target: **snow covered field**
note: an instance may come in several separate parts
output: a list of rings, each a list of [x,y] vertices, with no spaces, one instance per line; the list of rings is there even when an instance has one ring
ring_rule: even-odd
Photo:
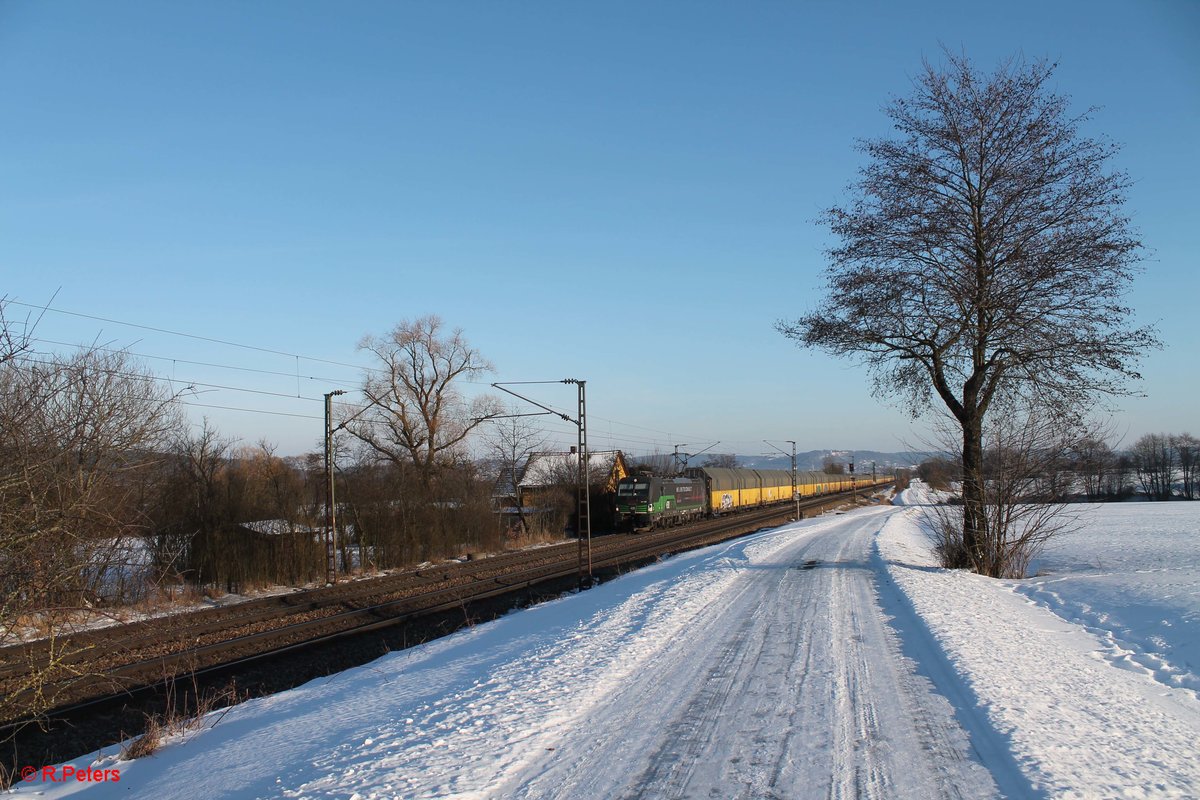
[[[1099,637],[1105,646],[1103,653],[1113,663],[1135,671],[1144,671],[1165,685],[1200,691],[1200,511],[1191,503],[1138,503],[1129,505],[1088,507],[1085,527],[1055,541],[1039,561],[1039,577],[1020,583],[1017,590],[1068,620],[1085,627]]]
[[[997,581],[936,569],[920,524],[922,494],[909,491],[910,507],[878,507],[801,522],[670,559],[614,581],[229,711],[218,724],[133,763],[117,761],[115,752],[78,759],[73,768],[120,769],[119,782],[24,782],[15,787],[18,795],[284,798],[821,797],[1200,797],[1200,661],[1200,504],[1127,504],[1085,507],[1085,528],[1057,543],[1041,560],[1039,578]]]
[[[948,667],[949,680],[943,685],[968,726],[980,725],[993,746],[1008,750],[1038,796],[1073,798],[1200,797],[1200,700],[1195,689],[1200,671],[1196,637],[1200,624],[1200,509],[1192,504],[1131,503],[1088,506],[1080,511],[1080,530],[1054,541],[1040,560],[1040,577],[1016,581],[994,581],[969,574],[933,569],[926,538],[910,513],[890,518],[879,536],[878,555],[922,624],[910,639],[931,634]],[[913,491],[903,499],[922,502],[921,492]]]

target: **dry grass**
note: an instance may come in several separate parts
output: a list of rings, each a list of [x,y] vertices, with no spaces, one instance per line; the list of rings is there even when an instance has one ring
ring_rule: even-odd
[[[132,760],[151,755],[159,750],[166,735],[165,724],[158,716],[148,717],[144,733],[121,747],[121,760]]]
[[[131,760],[155,754],[169,739],[185,738],[188,734],[215,727],[229,710],[243,699],[232,683],[219,690],[210,690],[200,693],[193,682],[194,693],[189,697],[186,692],[181,702],[177,704],[174,694],[173,682],[168,684],[166,711],[160,714],[146,715],[146,724],[144,733],[121,746],[121,760]],[[222,711],[214,717],[209,716],[218,709]],[[195,697],[194,704],[189,701]]]
[[[553,531],[540,530],[532,524],[525,533],[509,534],[504,537],[504,549],[509,550],[518,550],[537,545],[554,544],[566,541],[561,529]]]

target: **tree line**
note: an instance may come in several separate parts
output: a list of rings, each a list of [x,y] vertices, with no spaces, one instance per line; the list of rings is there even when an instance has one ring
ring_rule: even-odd
[[[70,353],[43,353],[35,348],[36,319],[5,316],[11,308],[0,297],[0,639],[32,629],[52,634],[81,611],[184,594],[235,592],[268,584],[298,585],[323,579],[326,559],[326,483],[322,453],[281,458],[266,440],[250,446],[224,436],[208,422],[192,425],[183,412],[182,397],[126,351],[87,346]],[[491,368],[458,331],[447,331],[435,316],[400,323],[385,337],[366,337],[360,346],[374,355],[377,367],[366,371],[362,388],[366,402],[338,407],[334,456],[338,519],[338,571],[393,568],[475,551],[501,549],[505,544],[492,504],[498,476],[466,449],[468,439],[501,411],[494,399],[465,400],[460,393],[461,381]],[[521,459],[543,440],[519,427],[509,455]],[[564,525],[559,519],[550,531],[531,531],[562,536]],[[503,449],[501,438],[492,433],[493,452]]]
[[[1023,499],[1051,502],[1082,500],[1094,502],[1137,499],[1156,501],[1200,499],[1200,440],[1190,434],[1149,433],[1142,436],[1127,448],[1115,447],[1104,438],[1087,437],[1068,443],[1040,459],[1037,473],[1030,476],[1029,491],[1023,494]],[[961,480],[962,464],[955,458],[937,457],[922,462],[916,469],[916,476],[936,488],[946,488]],[[995,480],[1000,456],[995,448],[985,448],[984,480]]]

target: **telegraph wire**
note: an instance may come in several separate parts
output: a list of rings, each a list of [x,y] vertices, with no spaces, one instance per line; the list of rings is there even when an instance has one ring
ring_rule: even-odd
[[[185,338],[295,359],[298,365],[299,359],[362,371],[383,374],[388,374],[387,370],[363,365],[310,356],[239,342],[152,326],[62,309],[54,308],[49,305],[38,305],[15,300],[6,300],[7,304],[19,306],[31,309],[98,321]],[[465,380],[462,382],[476,385],[488,385],[482,382]],[[296,376],[296,372],[282,373],[289,377]]]
[[[172,385],[177,384],[185,384],[190,387],[201,387],[209,389],[250,393],[268,396],[309,401],[322,402],[322,398],[318,398],[271,391],[189,380],[185,378],[179,378],[150,374],[127,372],[105,368],[89,367],[93,372],[137,380],[165,382]],[[46,366],[57,366],[56,362],[38,360],[24,356],[20,356],[15,360]],[[34,355],[53,355],[45,352],[34,352]]]

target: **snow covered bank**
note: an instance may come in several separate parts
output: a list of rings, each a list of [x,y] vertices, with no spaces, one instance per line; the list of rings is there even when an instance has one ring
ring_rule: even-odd
[[[96,797],[124,795],[134,785],[139,795],[180,798],[357,796],[400,797],[460,796],[466,791],[481,791],[534,756],[554,749],[557,730],[586,715],[593,704],[639,669],[664,643],[685,635],[690,622],[717,598],[748,550],[765,547],[754,539],[735,544],[682,555],[582,593],[497,620],[275,696],[250,701],[230,711],[217,727],[166,747],[155,756],[134,762],[115,762],[115,752],[74,762],[81,769],[93,762],[122,769],[120,783],[70,784],[21,783],[16,790],[60,798],[85,788]],[[631,640],[635,646],[618,648],[617,642]]]
[[[125,795],[168,797],[536,798],[685,796],[758,797],[849,796],[912,800],[934,797],[986,798],[995,795],[989,772],[973,760],[950,707],[898,657],[898,646],[874,600],[875,573],[868,564],[874,535],[893,508],[880,507],[812,520],[669,559],[583,593],[533,608],[270,698],[254,700],[230,711],[217,726],[135,762],[116,762],[113,756],[79,759],[72,768],[120,769],[120,781],[89,784],[26,782],[17,790],[60,797],[85,788],[94,797]]]
[[[1041,561],[1042,576],[1021,581],[998,581],[937,568],[916,507],[889,518],[878,539],[878,558],[939,645],[965,692],[959,703],[962,718],[981,712],[992,729],[1006,739],[1013,755],[1036,789],[1054,798],[1200,797],[1200,703],[1195,692],[1197,627],[1200,622],[1200,550],[1196,533],[1200,506],[1125,504],[1086,507],[1081,530],[1055,543]],[[920,503],[919,490],[901,499]]]

